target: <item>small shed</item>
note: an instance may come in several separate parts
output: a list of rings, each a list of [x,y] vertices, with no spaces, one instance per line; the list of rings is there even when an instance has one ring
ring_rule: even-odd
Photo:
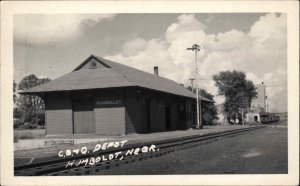
[[[92,55],[83,62],[71,72],[56,79],[48,83],[20,92],[20,94],[28,95],[32,94],[40,96],[45,102],[46,135],[92,134],[117,135],[135,133],[146,133],[177,130],[185,130],[192,127],[195,122],[195,94],[180,85],[174,81],[158,76],[158,69],[156,69],[157,74],[152,74]],[[211,102],[213,101],[202,97],[202,101]]]

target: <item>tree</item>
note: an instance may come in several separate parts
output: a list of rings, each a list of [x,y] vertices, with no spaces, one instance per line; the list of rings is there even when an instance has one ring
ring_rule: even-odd
[[[243,108],[245,112],[250,107],[252,99],[256,97],[257,95],[256,89],[252,81],[246,79],[246,76],[244,72],[233,70],[235,71],[224,71],[217,74],[213,76],[215,83],[218,88],[219,95],[225,96],[225,101],[223,107],[224,111],[226,114],[228,122],[232,124],[236,123],[236,119],[238,119],[240,124],[243,117],[240,112]],[[243,113],[246,114],[246,112]]]
[[[23,122],[29,122],[37,124],[39,119],[42,119],[44,116],[45,107],[44,102],[41,98],[35,95],[20,95],[19,101],[20,103],[20,108],[22,111],[22,116],[21,118]],[[40,78],[42,79],[37,78],[34,74],[32,74],[23,78],[18,85],[18,90],[26,90],[31,88],[48,82],[52,80],[48,78]]]
[[[201,102],[202,114],[202,123],[205,125],[211,125],[213,124],[213,120],[218,119],[217,114],[217,109],[214,103],[212,102]],[[214,98],[214,96],[206,91],[207,90],[201,89],[200,88],[199,95],[201,90],[201,96],[211,100],[215,99]],[[192,91],[191,85],[186,88],[191,91]],[[196,91],[194,88],[193,92],[196,93]]]
[[[17,94],[16,89],[17,91],[17,82],[16,84],[15,80],[13,80],[13,98],[14,106],[17,106],[18,104],[18,96],[15,94]]]

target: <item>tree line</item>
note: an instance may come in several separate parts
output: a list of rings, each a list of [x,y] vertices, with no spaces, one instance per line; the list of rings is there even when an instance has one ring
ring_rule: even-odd
[[[218,114],[217,109],[214,102],[201,102],[201,106],[202,120],[203,125],[214,125],[216,120],[218,119]],[[210,93],[208,92],[204,89],[199,89],[199,96],[204,97],[211,100],[214,100],[214,96]],[[196,93],[196,89],[192,89],[192,87],[190,86],[189,86],[185,88]]]
[[[26,90],[31,88],[51,81],[51,79],[47,78],[38,78],[36,75],[33,74],[26,76],[17,84],[14,80],[13,85],[13,93],[14,109],[13,113],[14,121],[14,128],[43,128],[45,123],[45,106],[44,102],[39,96],[33,95],[18,95],[17,91],[19,91]]]
[[[241,124],[245,117],[251,106],[251,101],[257,97],[256,87],[254,85],[252,81],[246,79],[246,76],[244,72],[234,70],[232,71],[224,71],[217,74],[212,77],[215,82],[215,84],[218,88],[218,94],[224,96],[225,100],[222,106],[222,109],[227,121],[231,124],[237,124],[237,123]]]
[[[217,74],[213,75],[213,79],[218,90],[218,95],[221,95],[225,97],[225,100],[223,104],[221,104],[221,108],[219,111],[214,103],[208,102],[201,102],[202,114],[202,123],[205,125],[210,125],[214,124],[217,119],[218,121],[218,112],[224,115],[228,123],[233,124],[241,124],[245,118],[246,114],[250,109],[252,100],[257,97],[256,89],[252,81],[246,79],[246,76],[244,72],[240,71],[232,70],[234,71],[224,71]],[[200,89],[199,94],[200,95],[213,101],[215,96],[203,89]],[[194,91],[190,86],[186,88],[192,91],[196,92],[195,88]]]

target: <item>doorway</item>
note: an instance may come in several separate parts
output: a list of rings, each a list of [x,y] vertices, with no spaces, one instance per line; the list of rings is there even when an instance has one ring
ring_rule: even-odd
[[[254,117],[254,121],[257,122],[258,120],[258,116],[256,114]]]
[[[150,117],[151,110],[149,109],[151,109],[150,105],[151,101],[152,100],[148,99],[146,101],[146,117],[147,123],[146,121],[147,125],[147,132],[151,132],[151,115]]]
[[[165,109],[165,114],[166,126],[166,130],[169,131],[172,129],[171,122],[171,111],[170,106],[166,106]]]
[[[80,95],[82,96],[73,98],[73,133],[76,134],[94,134],[95,132],[94,119],[94,114],[93,101],[92,97],[85,95]]]

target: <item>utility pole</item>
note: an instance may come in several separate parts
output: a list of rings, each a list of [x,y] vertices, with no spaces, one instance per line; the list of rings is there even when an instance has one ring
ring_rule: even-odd
[[[266,104],[265,112],[268,113],[268,100],[266,95],[265,98],[265,106]]]
[[[35,122],[37,126],[38,124],[38,116],[37,111],[38,113],[37,102],[37,98],[36,98],[35,102],[34,106],[35,104]]]
[[[187,50],[190,50],[195,51],[195,63],[196,73],[195,71],[196,75],[196,97],[197,101],[196,99],[197,104],[196,102],[197,114],[197,127],[198,129],[202,129],[203,127],[202,123],[201,106],[201,89],[200,92],[200,101],[199,98],[198,79],[198,71],[197,56],[197,52],[200,51],[200,46],[196,44],[195,44],[191,47],[193,48],[187,48]],[[200,103],[200,110],[199,107],[199,101]]]
[[[242,123],[244,127],[244,108],[242,108]]]

